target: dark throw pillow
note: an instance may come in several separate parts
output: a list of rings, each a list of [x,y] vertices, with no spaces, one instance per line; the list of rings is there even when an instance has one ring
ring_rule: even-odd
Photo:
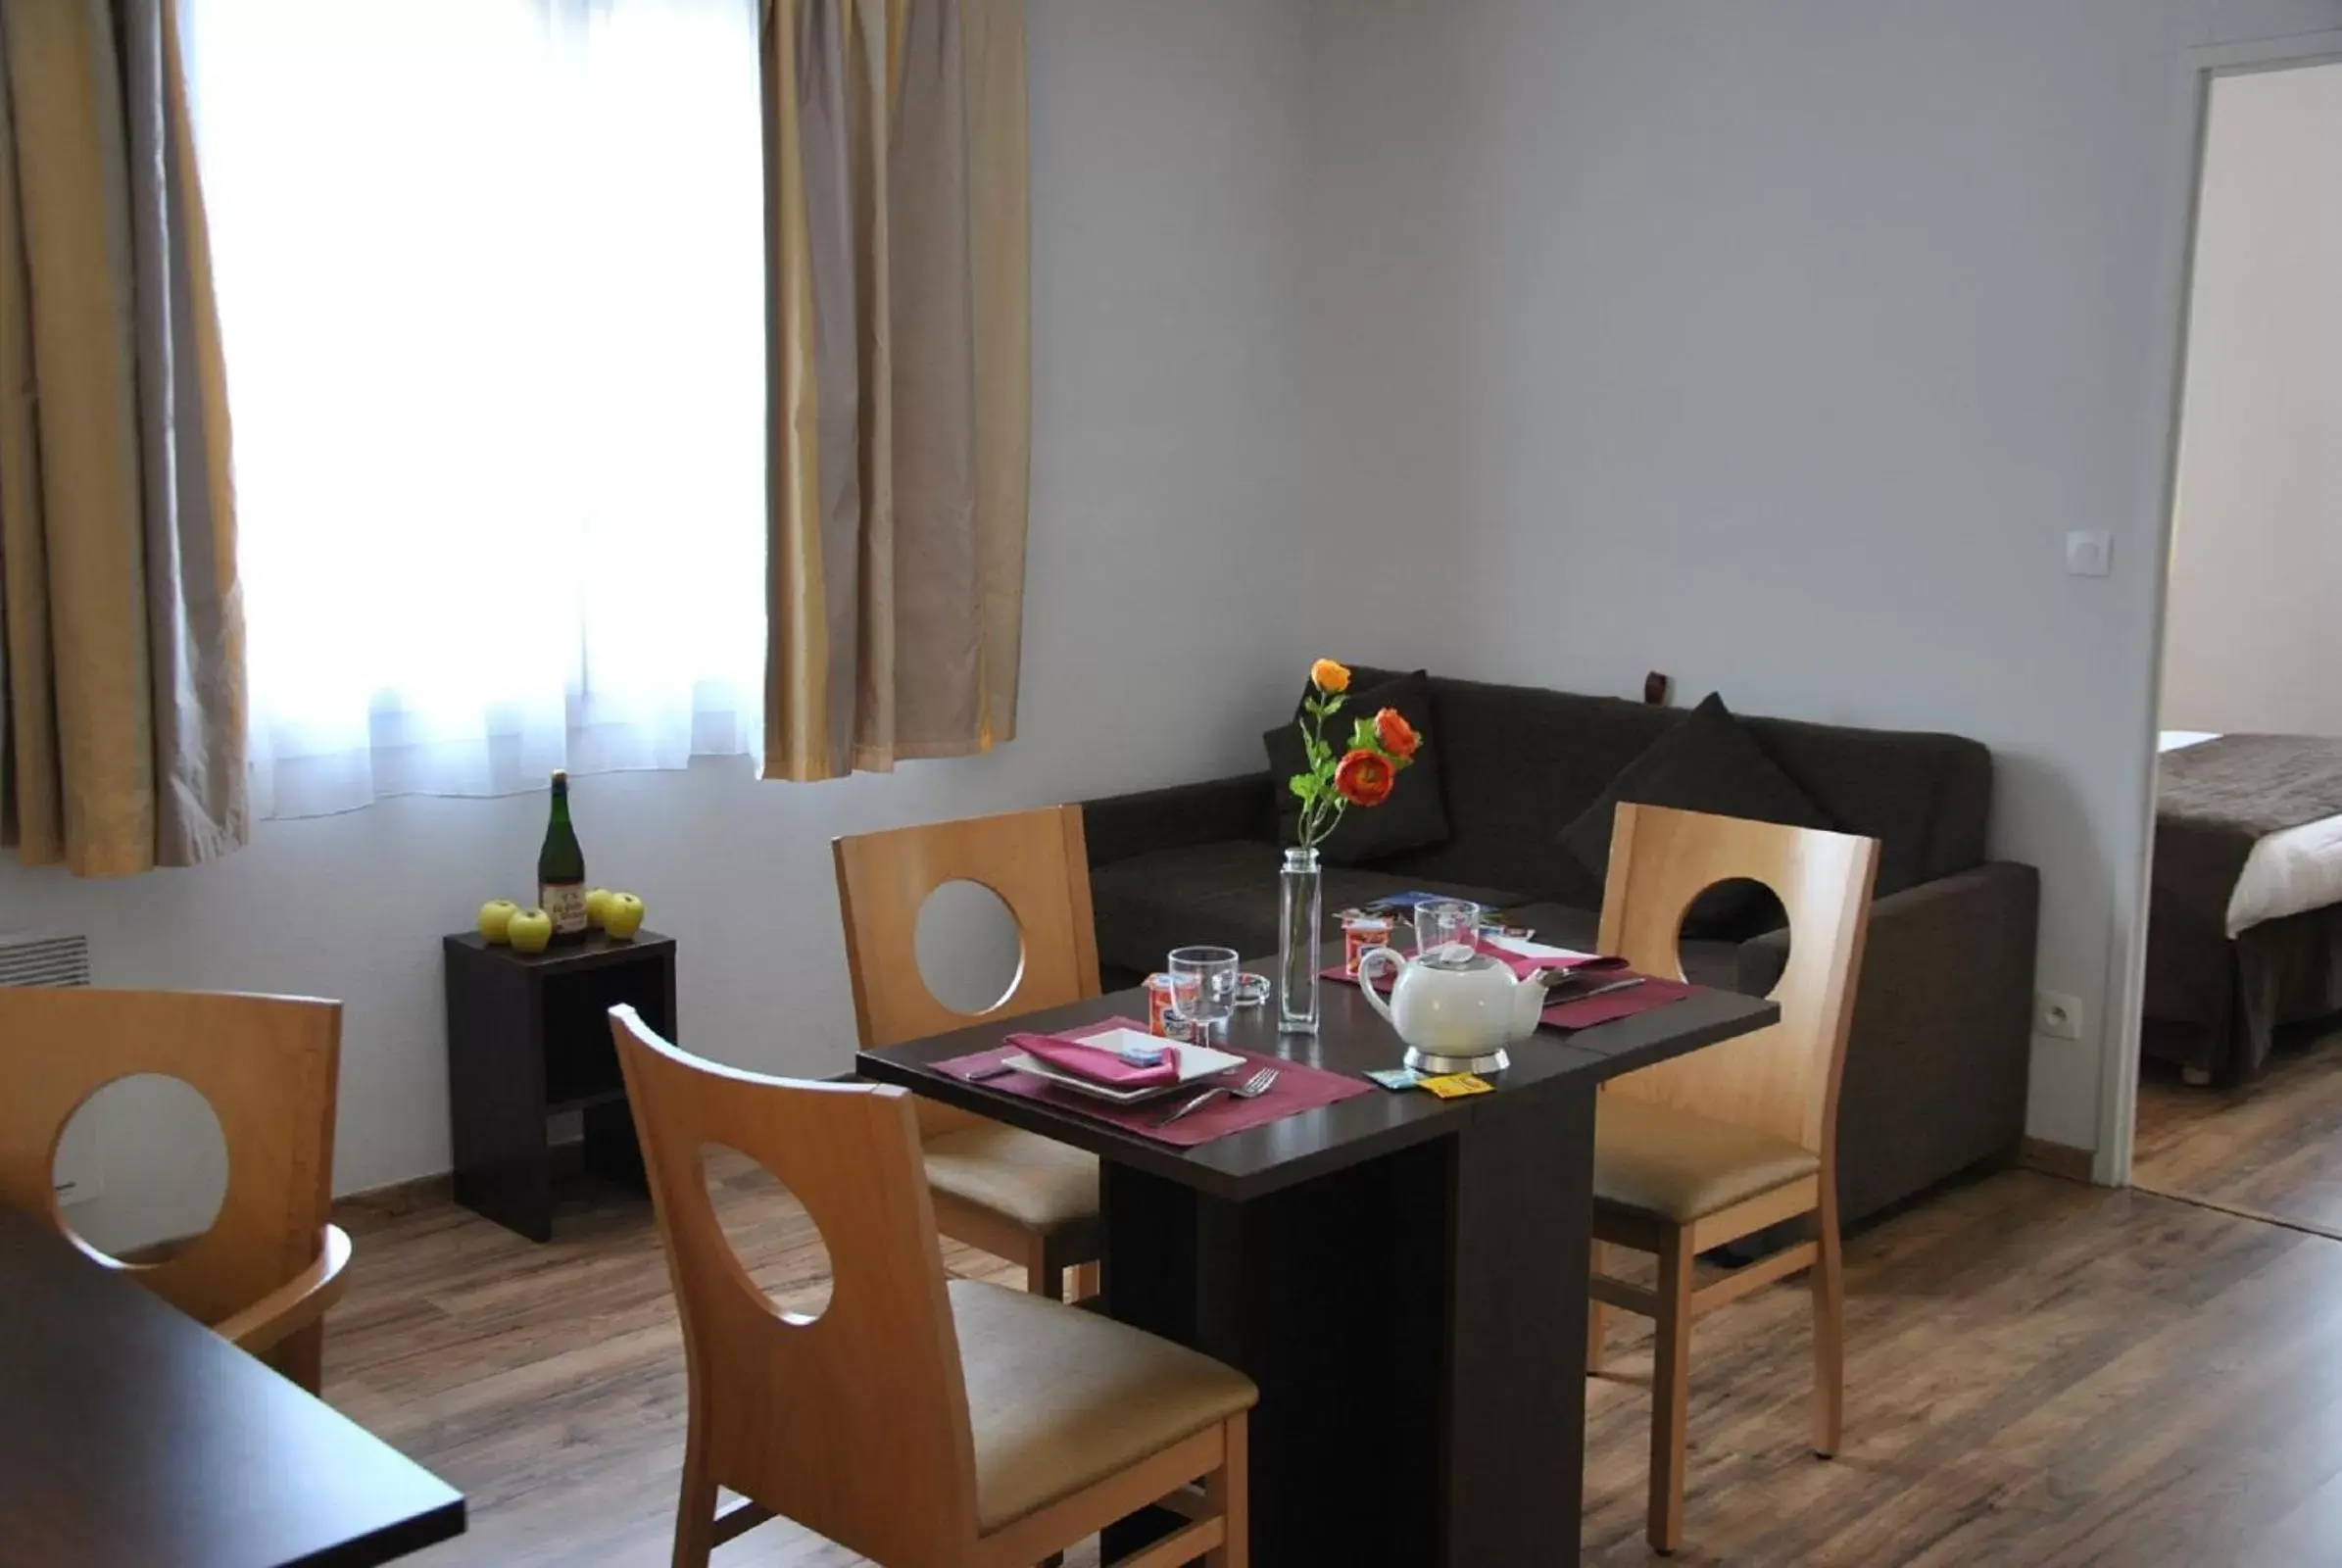
[[[1562,845],[1601,883],[1606,877],[1616,805],[1629,802],[1825,830],[1835,825],[1712,692],[1685,719],[1651,744],[1617,775],[1599,798],[1561,832]],[[1762,885],[1738,880],[1703,892],[1686,912],[1686,933],[1694,937],[1733,935],[1770,900]]]
[[[1356,866],[1412,849],[1444,844],[1449,832],[1436,759],[1439,737],[1431,719],[1431,696],[1428,674],[1420,669],[1365,691],[1351,690],[1343,707],[1327,723],[1327,737],[1340,753],[1348,739],[1354,720],[1393,708],[1426,738],[1414,764],[1399,771],[1391,796],[1379,808],[1349,808],[1321,849],[1326,865]],[[1298,842],[1300,804],[1288,787],[1288,779],[1306,769],[1297,704],[1295,721],[1263,735],[1279,805],[1281,841],[1289,846]]]

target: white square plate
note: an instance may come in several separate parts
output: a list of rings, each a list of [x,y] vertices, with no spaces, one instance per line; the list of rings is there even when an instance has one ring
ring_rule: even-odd
[[[1179,1073],[1175,1082],[1121,1089],[1086,1080],[1020,1052],[1002,1058],[1004,1064],[1098,1100],[1124,1105],[1139,1103],[1176,1090],[1188,1084],[1244,1064],[1246,1058],[1207,1047],[1163,1040],[1137,1030],[1119,1028],[1080,1038],[1080,1043],[1116,1053],[1125,1045],[1138,1044],[1163,1048],[1174,1054]]]
[[[1527,939],[1497,936],[1486,937],[1488,944],[1524,957],[1541,960],[1568,959],[1584,959],[1593,956],[1573,950],[1537,943]]]

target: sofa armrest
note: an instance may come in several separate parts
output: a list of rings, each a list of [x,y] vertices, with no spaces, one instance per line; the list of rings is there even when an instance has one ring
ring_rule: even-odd
[[[1085,803],[1082,808],[1089,865],[1101,866],[1152,852],[1233,841],[1278,842],[1279,832],[1271,775],[1263,773],[1170,787]]]
[[[2039,888],[2035,868],[2009,862],[1991,862],[1879,899],[1873,906],[1839,1093],[1838,1164],[1842,1219],[1851,1223],[1984,1159],[2014,1149],[2025,1130]],[[1790,934],[1784,929],[1743,943],[1738,958],[1741,990],[1770,991],[1785,963]]]

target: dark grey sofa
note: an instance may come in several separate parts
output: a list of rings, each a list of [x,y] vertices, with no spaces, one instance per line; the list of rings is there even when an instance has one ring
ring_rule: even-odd
[[[2038,887],[2033,867],[1984,859],[1992,760],[1982,745],[1960,737],[1755,718],[1743,720],[1772,757],[1842,829],[1878,838],[1882,855],[1839,1103],[1840,1202],[1848,1222],[1873,1213],[1975,1163],[2012,1152],[2024,1133]],[[1561,845],[1559,831],[1602,795],[1614,776],[1685,712],[1617,700],[1434,678],[1428,764],[1439,768],[1451,833],[1444,843],[1326,874],[1328,912],[1406,889],[1451,891],[1496,906],[1562,905],[1565,914],[1540,920],[1540,939],[1591,949],[1602,888]],[[1212,941],[1257,956],[1275,950],[1278,781],[1265,772],[1088,803],[1084,808],[1099,954],[1109,987],[1135,983],[1176,944]],[[1777,980],[1788,947],[1774,905],[1774,930],[1748,929],[1683,945],[1685,969],[1700,982],[1762,993]],[[1377,685],[1389,672],[1358,669],[1355,690]]]

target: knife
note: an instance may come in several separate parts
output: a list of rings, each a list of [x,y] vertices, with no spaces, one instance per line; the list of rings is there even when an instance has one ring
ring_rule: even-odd
[[[1645,977],[1637,976],[1612,982],[1576,995],[1563,998],[1553,1005],[1564,1005],[1602,996],[1611,993],[1639,986],[1645,983]]]

